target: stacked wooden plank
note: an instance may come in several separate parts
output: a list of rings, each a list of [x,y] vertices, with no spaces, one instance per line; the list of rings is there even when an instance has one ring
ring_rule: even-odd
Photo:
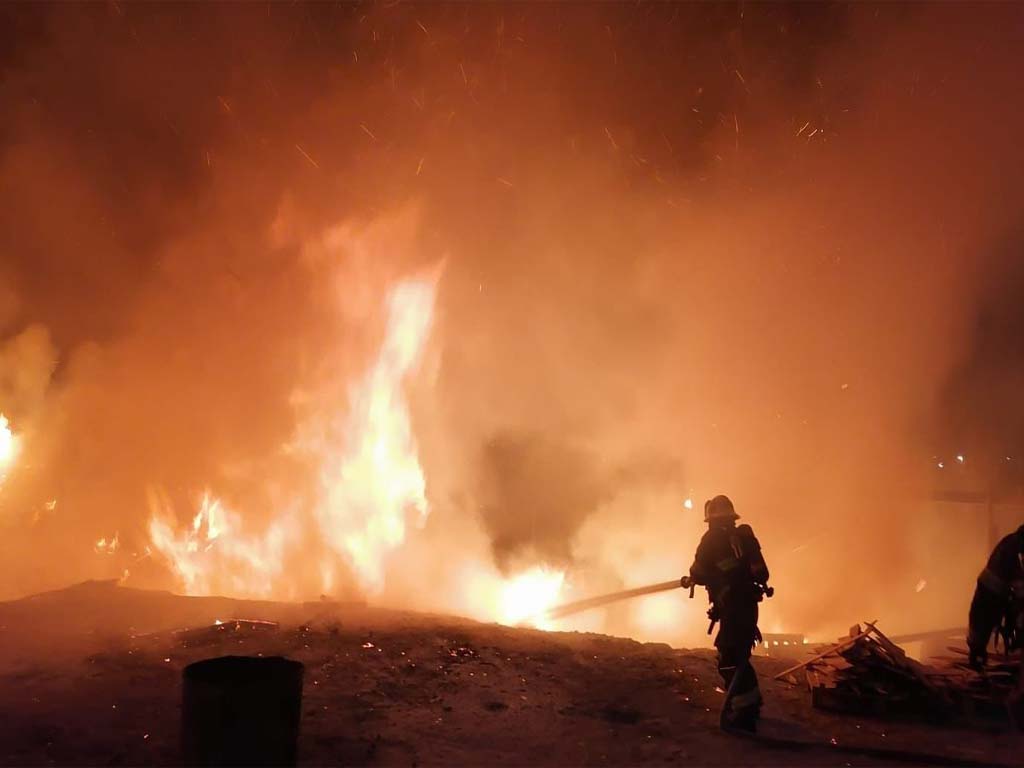
[[[820,651],[812,658],[775,676],[798,683],[796,675],[801,673],[806,680],[814,707],[851,714],[893,717],[941,717],[953,715],[1005,716],[1007,699],[1016,680],[1019,658],[1007,659],[999,665],[992,664],[984,675],[968,668],[965,658],[944,660],[937,666],[925,665],[911,658],[874,625],[870,622],[863,628],[859,625],[852,627],[848,636],[831,646]]]
[[[933,683],[920,663],[908,657],[902,649],[891,641],[870,622],[864,630],[858,624],[851,628],[849,638],[841,639],[837,652],[823,656],[816,662],[804,668],[814,707],[857,714],[884,715],[939,714],[948,704],[948,697],[943,690]]]

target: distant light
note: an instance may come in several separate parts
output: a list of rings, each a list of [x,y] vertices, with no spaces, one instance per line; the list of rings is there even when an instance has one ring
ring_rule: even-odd
[[[805,638],[802,640],[802,644],[806,645],[809,644],[809,640]]]
[[[693,502],[691,498],[687,498],[683,503],[684,508],[689,509],[693,509]]]
[[[959,454],[955,457],[958,462],[963,463],[964,461],[964,456],[960,454]]]
[[[940,469],[944,468],[944,463],[940,461],[939,463],[938,461],[937,467]]]

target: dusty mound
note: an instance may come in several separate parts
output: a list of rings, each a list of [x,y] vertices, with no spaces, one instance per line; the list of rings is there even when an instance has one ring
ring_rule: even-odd
[[[0,642],[4,660],[0,696],[0,760],[5,764],[173,764],[177,761],[181,668],[195,660],[225,654],[282,654],[306,664],[300,760],[304,764],[391,765],[619,765],[651,762],[708,765],[890,765],[893,759],[838,751],[831,743],[930,753],[1009,764],[1021,746],[1017,736],[832,716],[812,710],[806,692],[768,679],[786,666],[786,660],[758,659],[767,701],[765,731],[817,746],[735,739],[716,730],[720,700],[712,653],[589,634],[553,633],[483,624],[455,618],[326,603],[283,604],[182,597],[91,583],[0,605]]]

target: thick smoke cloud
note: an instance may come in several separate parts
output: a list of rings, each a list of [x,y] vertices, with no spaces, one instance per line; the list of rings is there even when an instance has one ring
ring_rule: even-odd
[[[883,614],[910,623],[955,620],[970,583],[930,603],[914,590],[930,562],[912,544],[932,479],[934,434],[945,431],[947,376],[955,366],[999,368],[995,356],[972,352],[970,328],[1019,218],[1022,110],[1011,96],[1020,60],[1020,11],[1014,7],[652,4],[618,5],[411,5],[6,7],[0,66],[5,120],[0,158],[0,330],[5,340],[0,408],[23,433],[31,463],[2,490],[5,594],[16,594],[129,568],[139,584],[171,585],[158,563],[98,557],[92,542],[117,530],[129,554],[145,546],[146,489],[160,485],[184,514],[204,487],[216,487],[257,529],[309,490],[316,467],[287,449],[306,402],[344,386],[371,361],[381,334],[380,300],[396,278],[444,263],[430,357],[409,391],[433,515],[389,564],[387,600],[454,610],[429,589],[450,576],[442,565],[462,554],[509,570],[535,562],[570,567],[582,591],[664,580],[684,571],[701,525],[680,503],[727,491],[761,536],[781,593],[766,622],[813,631]],[[604,628],[673,640],[703,634],[700,609],[673,598],[586,620]],[[973,409],[956,429],[981,431],[993,413]],[[976,570],[974,551],[963,554],[963,572]]]

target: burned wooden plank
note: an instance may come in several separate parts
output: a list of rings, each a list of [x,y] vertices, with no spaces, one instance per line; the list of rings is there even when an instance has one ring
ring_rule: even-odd
[[[851,628],[851,636],[832,646],[822,650],[803,664],[813,705],[818,708],[858,715],[940,718],[949,716],[955,712],[963,716],[1008,719],[1007,704],[1014,691],[1019,670],[1019,659],[991,659],[982,672],[969,668],[959,649],[950,648],[954,655],[929,665],[910,657],[871,621],[862,629],[860,624]]]
[[[845,648],[854,645],[861,638],[869,634],[867,629],[850,638],[842,642],[837,644],[805,661],[781,672],[774,676],[775,681],[781,679],[787,675],[791,674],[820,660],[836,653]]]

